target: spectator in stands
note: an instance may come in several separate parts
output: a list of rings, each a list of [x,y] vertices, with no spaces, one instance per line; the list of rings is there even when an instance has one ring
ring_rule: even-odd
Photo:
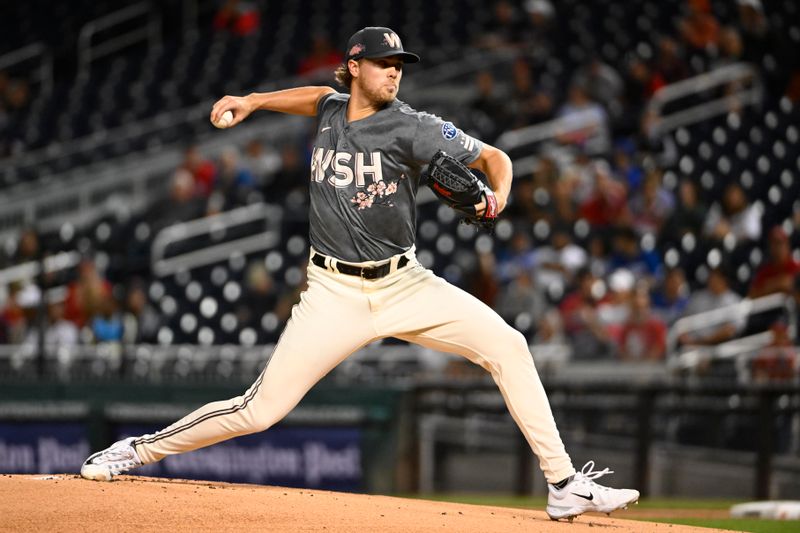
[[[91,320],[90,327],[94,342],[98,344],[118,344],[122,342],[123,338],[124,329],[122,317],[119,312],[118,305],[113,296],[109,296],[100,302],[99,311]]]
[[[689,316],[722,308],[740,302],[742,298],[730,289],[727,275],[721,267],[717,267],[710,270],[706,288],[693,292],[687,305],[683,316]],[[736,337],[744,325],[744,317],[732,313],[730,319],[723,323],[698,328],[692,331],[683,333],[678,340],[684,345],[715,345],[732,339]]]
[[[236,308],[236,314],[238,323],[244,326],[251,326],[257,330],[261,329],[261,320],[264,315],[274,311],[279,298],[279,291],[272,276],[268,273],[263,261],[254,261],[247,268],[245,280],[245,290]]]
[[[63,347],[70,348],[78,345],[80,341],[79,329],[74,323],[66,319],[64,315],[65,311],[64,303],[60,301],[49,302],[47,313],[48,320],[44,336],[44,342],[48,350],[58,349]],[[33,345],[38,345],[38,332],[32,331],[29,335],[27,342]]]
[[[157,339],[157,334],[161,324],[160,314],[148,301],[142,282],[135,280],[129,284],[126,299],[126,308],[122,318],[123,324],[123,340],[126,344],[147,343],[155,343]]]
[[[688,0],[686,3],[687,13],[678,23],[678,30],[683,40],[694,50],[704,52],[713,52],[718,43],[719,35],[719,23],[713,14],[709,0]]]
[[[608,277],[607,290],[604,296],[599,300],[597,309],[598,317],[605,331],[616,346],[620,345],[623,326],[629,318],[636,280],[632,272],[624,268],[617,268]]]
[[[585,219],[594,229],[601,230],[625,225],[630,219],[630,214],[627,203],[627,192],[625,186],[613,178],[610,167],[605,161],[597,160],[590,167],[593,175],[594,183],[590,196],[581,204],[579,211],[581,218]]]
[[[558,136],[559,140],[563,143],[577,146],[586,153],[593,156],[608,154],[611,148],[611,134],[609,128],[608,116],[604,108],[589,97],[586,87],[576,84],[570,86],[567,102],[560,107],[557,113],[557,117],[563,120],[563,133]]]
[[[307,182],[308,170],[307,163],[298,147],[291,143],[286,143],[280,148],[281,166],[273,185],[267,192],[274,197],[281,197],[285,194],[294,189],[306,189],[308,186]],[[304,201],[307,195],[303,195]]]
[[[221,152],[219,163],[219,170],[215,181],[212,195],[218,195],[223,199],[222,210],[229,210],[235,207],[248,204],[248,195],[255,189],[255,178],[248,168],[240,163],[239,151],[234,147],[228,146]]]
[[[467,291],[489,306],[493,308],[500,288],[498,282],[499,276],[497,270],[497,264],[495,256],[491,251],[479,251],[477,257],[476,268],[467,276],[466,285]],[[515,275],[517,271],[513,271]]]
[[[677,82],[689,76],[689,69],[681,54],[681,49],[679,43],[672,38],[667,36],[663,36],[659,39],[658,46],[658,50],[653,68],[653,72],[654,76],[653,83],[660,86]]]
[[[666,350],[667,326],[659,316],[651,311],[651,305],[650,296],[646,285],[641,285],[636,288],[630,304],[630,310],[628,318],[623,326],[620,338],[619,355],[621,359],[629,361],[659,361],[663,360]]]
[[[551,119],[554,113],[553,97],[535,81],[535,74],[527,59],[519,58],[514,62],[512,80],[512,92],[510,96],[510,109],[506,116],[511,120],[500,125],[504,129],[514,129],[528,126]]]
[[[583,360],[602,359],[611,357],[614,352],[614,343],[599,317],[598,310],[598,302],[605,292],[603,282],[597,278],[587,268],[576,273],[575,280],[576,289],[563,299],[559,307],[564,327],[565,334],[573,349],[574,359]]]
[[[6,267],[39,260],[41,252],[39,236],[36,230],[32,228],[23,228],[20,231],[16,246],[7,250],[9,257],[0,263],[0,266]],[[9,244],[13,244],[13,240]]]
[[[548,303],[542,287],[535,281],[531,272],[524,270],[519,270],[516,277],[512,281],[502,288],[497,298],[495,309],[500,316],[510,324],[515,325],[519,330],[529,330],[517,320],[521,318],[530,325],[538,324],[543,317],[548,308]]]
[[[612,250],[609,265],[612,271],[621,268],[629,270],[639,279],[644,279],[651,281],[663,278],[663,269],[660,257],[656,248],[644,249],[640,246],[640,238],[631,226],[622,226],[615,232],[612,243]]]
[[[568,343],[564,333],[563,321],[560,313],[557,309],[549,308],[544,314],[541,319],[537,324],[535,334],[532,340],[539,350],[535,353],[541,354],[543,349],[548,352],[548,348],[555,348],[551,351],[560,350]]]
[[[639,130],[639,143],[642,148],[646,150],[656,163],[663,168],[674,167],[677,163],[679,154],[677,146],[671,135],[666,135],[660,129],[662,119],[657,111],[645,108],[640,117]]]
[[[225,0],[217,11],[213,20],[213,28],[218,31],[228,31],[237,36],[245,36],[253,34],[259,30],[260,24],[260,12],[256,3],[237,0]]]
[[[206,213],[206,199],[197,196],[193,177],[186,169],[178,168],[173,175],[170,186],[169,196],[158,201],[150,206],[145,215],[145,219],[149,221],[152,228],[152,233],[157,234],[161,229],[177,223],[201,217]]]
[[[92,318],[104,309],[103,302],[112,298],[112,288],[110,283],[99,273],[93,260],[85,257],[78,266],[78,278],[68,286],[65,304],[65,318],[73,322],[81,329],[84,325],[89,325]]]
[[[298,266],[301,276],[299,282],[295,285],[287,285],[282,291],[275,306],[274,312],[280,323],[283,324],[289,319],[292,309],[300,300],[302,292],[306,290],[308,286],[307,271],[307,261],[304,262]],[[283,327],[279,327],[276,331],[281,331]]]
[[[751,369],[753,381],[757,383],[786,382],[796,380],[800,367],[800,358],[785,323],[775,323],[770,329],[773,335],[772,342],[760,350],[752,362]]]
[[[11,79],[8,84],[5,90],[4,97],[7,107],[12,111],[25,109],[30,101],[30,91],[28,82],[23,79]]]
[[[686,234],[701,235],[705,221],[706,208],[701,204],[696,183],[689,178],[681,179],[678,192],[678,203],[675,209],[662,226],[660,241],[663,248],[669,245],[680,245],[682,239]]]
[[[192,176],[198,193],[205,196],[209,195],[213,188],[217,172],[217,169],[213,162],[205,158],[197,145],[191,145],[184,151],[184,159],[180,167],[190,172]]]
[[[471,116],[474,127],[487,142],[493,142],[506,127],[508,116],[507,99],[497,92],[496,81],[492,73],[487,70],[482,70],[477,75],[475,80],[476,90],[476,96],[470,105],[473,112]]]
[[[675,205],[674,195],[668,190],[662,186],[662,170],[654,165],[647,171],[640,189],[633,196],[629,204],[634,228],[641,235],[649,234],[658,235],[666,221],[674,209]]]
[[[545,216],[545,206],[538,203],[535,198],[537,189],[531,176],[523,176],[514,180],[512,187],[511,195],[505,211],[509,219],[524,224],[533,224],[537,221]]]
[[[488,23],[484,31],[479,38],[477,44],[482,47],[495,49],[500,48],[508,48],[516,46],[520,42],[521,26],[520,20],[513,3],[507,0],[498,0],[494,2],[492,10],[492,18]]]
[[[636,144],[634,140],[627,138],[617,139],[614,145],[613,158],[613,172],[627,188],[629,196],[638,192],[644,176],[644,171],[641,164],[636,160]]]
[[[727,26],[721,30],[719,38],[719,50],[718,55],[711,67],[716,68],[742,61],[743,49],[743,45],[741,36],[737,29],[733,27]]]
[[[508,249],[497,254],[498,260],[497,268],[495,273],[502,283],[506,283],[516,278],[520,271],[531,271],[535,267],[536,259],[532,241],[529,233],[530,229],[523,225],[516,228],[510,239]]]
[[[281,165],[281,158],[279,152],[270,146],[265,145],[260,139],[252,139],[247,143],[242,160],[242,164],[253,176],[257,188],[264,191],[271,186]]]
[[[725,187],[721,201],[713,203],[705,220],[704,233],[707,237],[720,242],[728,235],[733,235],[738,243],[758,241],[761,237],[761,212],[756,206],[750,203],[741,185],[736,182],[732,182]]]
[[[297,70],[298,75],[314,79],[321,78],[328,79],[332,71],[343,62],[343,57],[341,52],[337,48],[332,45],[330,40],[327,35],[321,33],[317,33],[311,36],[311,42],[310,51],[303,57],[300,60]]]
[[[626,64],[624,94],[624,103],[625,115],[621,125],[631,131],[636,130],[642,113],[647,103],[654,93],[666,84],[663,79],[655,74],[649,64],[642,57],[634,56]]]
[[[4,307],[0,313],[0,320],[3,324],[3,329],[5,336],[5,342],[12,344],[17,344],[22,342],[25,338],[27,334],[27,319],[25,311],[20,302],[20,297],[23,287],[22,282],[12,282],[8,288],[8,296]]]
[[[690,292],[685,277],[684,271],[679,267],[674,267],[667,270],[663,280],[652,294],[651,299],[655,314],[669,326],[684,314],[689,301],[689,296]]]
[[[743,56],[744,60],[760,67],[770,94],[778,96],[784,95],[792,77],[800,75],[800,60],[795,52],[796,46],[787,37],[788,32],[770,27],[770,21],[765,13],[761,0],[738,0],[739,10],[739,24],[743,45]]]
[[[558,47],[560,42],[560,37],[557,25],[555,23],[555,10],[551,0],[525,0],[524,9],[527,16],[523,18],[520,33],[521,46],[524,54],[535,65],[539,66],[554,57],[552,51]]]
[[[536,248],[533,253],[534,270],[537,286],[548,287],[554,283],[564,287],[571,285],[574,274],[587,265],[588,258],[585,249],[573,242],[572,235],[568,227],[561,225],[556,225],[551,234],[550,243]]]
[[[622,113],[621,101],[624,88],[623,80],[617,71],[611,66],[596,55],[591,58],[589,62],[578,69],[574,74],[570,83],[571,86],[579,86],[585,88],[588,96],[592,100],[601,104],[610,116],[616,118],[620,117]]]
[[[588,254],[587,263],[589,269],[595,276],[602,279],[610,272],[609,248],[605,232],[594,232],[589,236],[587,247]]]
[[[768,239],[767,259],[761,264],[752,280],[748,293],[749,298],[755,298],[775,293],[791,294],[800,275],[800,263],[793,258],[789,238],[781,226],[775,226],[769,231]]]

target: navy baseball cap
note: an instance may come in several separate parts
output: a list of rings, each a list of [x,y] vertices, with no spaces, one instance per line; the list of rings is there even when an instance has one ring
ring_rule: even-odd
[[[349,39],[346,50],[346,61],[351,59],[356,60],[363,58],[379,58],[393,56],[398,56],[406,63],[416,63],[421,59],[418,55],[404,50],[399,36],[391,29],[384,27],[365,27],[357,32]]]

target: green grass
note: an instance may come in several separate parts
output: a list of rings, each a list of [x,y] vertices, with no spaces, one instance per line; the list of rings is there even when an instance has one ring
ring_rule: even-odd
[[[638,520],[688,525],[698,527],[704,527],[756,533],[790,533],[800,530],[798,521],[789,521],[727,518],[723,519],[703,518],[642,518]],[[407,497],[447,502],[515,508],[534,509],[544,509],[546,502],[546,498],[538,498],[515,496],[468,494],[427,494],[423,495],[411,495]],[[733,505],[742,502],[734,500],[704,499],[706,500],[654,498],[641,500],[637,508],[641,510],[688,509],[709,509],[713,510],[728,509]],[[622,513],[614,517],[625,519],[629,518]]]
[[[530,497],[474,494],[429,494],[425,495],[410,495],[408,497],[450,502],[517,508],[543,508],[546,504],[546,498],[542,497],[536,498]],[[673,508],[688,509],[728,509],[733,505],[741,502],[737,500],[727,500],[709,499],[705,500],[689,499],[674,499],[656,498],[641,500],[637,507],[641,509],[669,509]]]
[[[687,525],[699,527],[705,527],[757,533],[786,533],[797,532],[799,524],[795,521],[788,521],[757,519],[713,519],[691,518],[682,518],[680,519],[652,519],[648,521]]]

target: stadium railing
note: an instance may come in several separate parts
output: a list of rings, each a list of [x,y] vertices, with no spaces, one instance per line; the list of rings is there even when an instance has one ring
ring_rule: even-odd
[[[678,128],[707,120],[718,115],[727,113],[737,106],[759,106],[763,103],[764,95],[763,81],[755,66],[745,63],[734,63],[660,88],[649,101],[646,112],[651,113],[658,117],[658,121],[654,127],[654,134],[659,135]],[[666,112],[669,105],[690,96],[701,97],[714,89],[726,87],[732,90],[728,93],[719,97],[707,99],[699,98],[705,100],[684,109]]]
[[[758,332],[736,339],[711,346],[700,346],[692,345],[680,347],[679,342],[681,335],[732,322],[743,323],[751,316],[769,311],[782,310],[786,313],[789,337],[795,339],[796,309],[794,298],[781,292],[754,299],[745,299],[740,302],[705,312],[687,316],[680,319],[669,329],[667,340],[667,359],[671,368],[678,370],[694,370],[704,364],[714,360],[729,360],[742,356],[752,358],[754,351],[769,346],[774,337],[771,331]]]
[[[181,270],[189,270],[217,262],[229,257],[234,253],[244,255],[273,248],[280,239],[279,223],[282,216],[282,209],[259,202],[215,215],[173,225],[165,228],[159,232],[153,240],[151,247],[151,258],[152,270],[155,275],[161,277],[169,275]],[[167,258],[167,248],[182,241],[204,235],[208,236],[210,242],[216,241],[213,235],[223,235],[233,227],[259,221],[265,221],[268,228],[253,234],[223,242],[219,242],[194,250],[186,252]]]
[[[134,44],[145,41],[151,46],[158,46],[161,42],[161,18],[158,10],[153,10],[147,2],[139,2],[88,22],[81,28],[78,40],[78,62],[81,75],[87,75],[92,62],[115,53]],[[137,21],[141,23],[126,31],[124,30],[131,21]],[[114,36],[103,40],[99,38],[107,33]],[[120,34],[120,30],[126,32]]]
[[[52,53],[48,47],[42,42],[35,42],[4,54],[0,56],[0,72],[5,71],[18,65],[24,64],[30,61],[35,61],[39,64],[36,68],[32,68],[26,79],[31,82],[40,83],[40,89],[42,94],[49,94],[53,86],[53,60]]]

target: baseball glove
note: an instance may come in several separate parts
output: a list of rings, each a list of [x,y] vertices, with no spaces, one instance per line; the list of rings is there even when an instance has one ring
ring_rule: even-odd
[[[463,221],[468,224],[473,224],[487,230],[491,231],[494,227],[498,213],[497,201],[492,190],[477,177],[471,170],[458,160],[440,150],[433,157],[425,174],[427,184],[443,202],[464,216]],[[481,214],[476,213],[475,205],[485,200],[486,207]]]

